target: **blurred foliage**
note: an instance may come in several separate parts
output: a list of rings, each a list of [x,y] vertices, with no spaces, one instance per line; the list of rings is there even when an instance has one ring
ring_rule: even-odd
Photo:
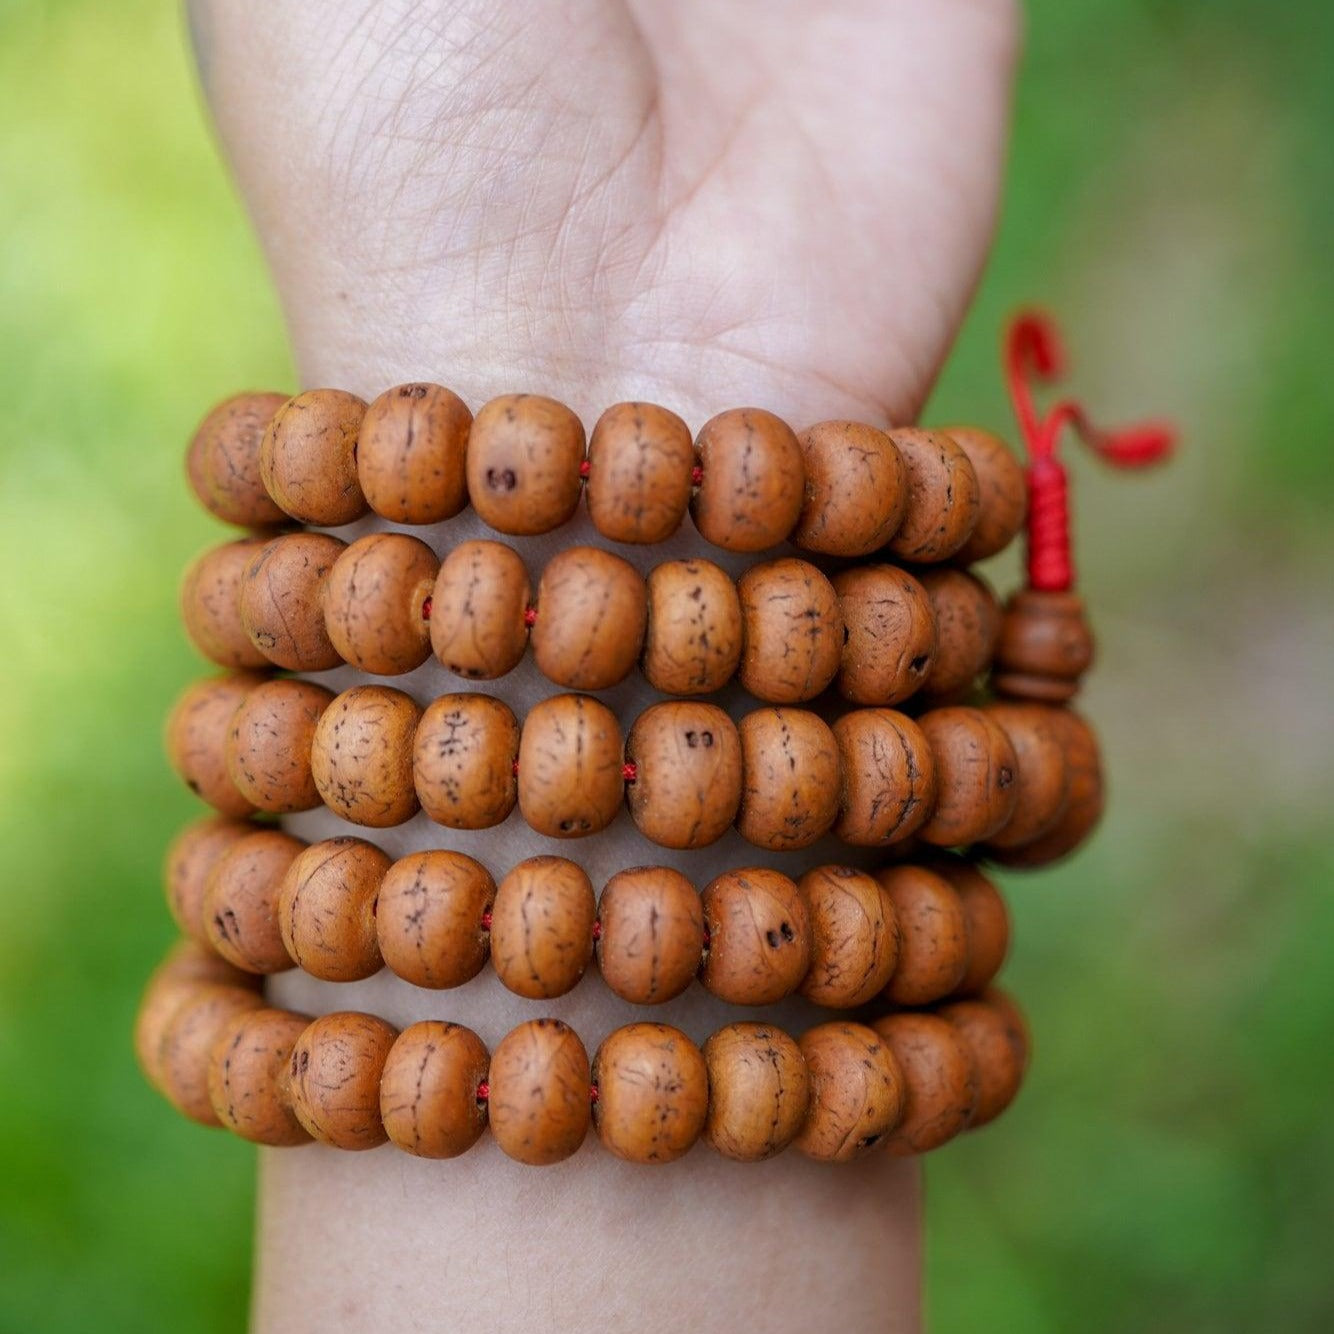
[[[1006,420],[995,360],[997,327],[1019,298],[1051,304],[1070,328],[1079,387],[1097,407],[1170,412],[1184,423],[1189,449],[1153,484],[1077,469],[1086,571],[1108,647],[1087,705],[1106,733],[1117,805],[1094,849],[1060,872],[1014,887],[1018,942],[1008,981],[1034,1013],[1038,1057],[1030,1087],[1010,1118],[929,1165],[929,1302],[934,1330],[1325,1330],[1334,1325],[1324,1250],[1334,1230],[1334,1144],[1326,1122],[1334,1081],[1324,1048],[1334,1015],[1330,706],[1334,386],[1327,355],[1334,328],[1334,160],[1324,139],[1334,121],[1334,9],[1322,0],[1041,0],[1033,4],[1002,234],[975,310],[932,406],[935,417]],[[12,708],[0,757],[0,1329],[236,1329],[244,1318],[253,1184],[250,1150],[166,1116],[127,1060],[127,1035],[140,981],[171,935],[158,890],[161,848],[192,808],[159,759],[161,705],[196,668],[175,623],[175,570],[211,537],[208,521],[184,501],[179,454],[201,405],[240,385],[290,385],[281,324],[254,242],[207,139],[174,7],[149,0],[0,3],[0,382],[7,409],[0,451],[0,621],[7,633],[0,679]]]

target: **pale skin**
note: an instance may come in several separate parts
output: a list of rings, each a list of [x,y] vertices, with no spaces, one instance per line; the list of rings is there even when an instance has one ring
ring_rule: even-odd
[[[834,416],[880,423],[913,420],[954,337],[991,241],[1019,20],[1012,0],[566,0],[556,3],[271,0],[262,6],[191,0],[191,27],[213,116],[278,285],[303,386],[336,385],[365,395],[416,378],[445,382],[475,408],[497,393],[528,389],[565,400],[590,424],[607,404],[636,397],[669,405],[695,427],[725,406],[762,405],[799,426]],[[879,1155],[839,1170],[787,1155],[761,1166],[728,1164],[700,1145],[685,1161],[656,1170],[620,1163],[592,1142],[560,1168],[512,1165],[487,1142],[453,1163],[423,1163],[389,1148],[358,1155],[315,1149],[270,1153],[263,1163],[254,1314],[259,1331],[432,1329],[547,1330],[916,1330],[919,1320],[919,1194],[916,1167]],[[471,1024],[489,1043],[538,1010],[483,979],[451,993],[423,993],[387,977],[336,987],[285,974],[273,987],[279,1001],[309,1010],[364,1007],[400,1023],[436,1015]],[[571,996],[540,1008],[573,1021],[592,1046],[613,1025],[644,1016],[679,1024],[698,1039],[735,1015],[696,993],[650,1015],[628,1013],[592,975]],[[485,843],[450,842],[503,868],[540,847],[512,821]],[[579,855],[604,871],[647,858],[643,842],[619,827]],[[696,879],[745,860],[745,845],[731,840],[679,862]],[[445,841],[422,819],[379,840],[392,853]],[[435,667],[407,683],[421,699],[459,685]],[[521,706],[537,692],[536,678],[522,673],[495,689]],[[317,838],[337,822],[304,817],[296,831]],[[629,691],[614,702],[631,714],[646,697]],[[809,1014],[774,1014],[798,1031]]]

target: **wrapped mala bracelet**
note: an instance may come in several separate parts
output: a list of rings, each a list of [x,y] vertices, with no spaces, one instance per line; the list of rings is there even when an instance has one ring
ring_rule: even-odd
[[[701,893],[685,875],[667,866],[634,867],[613,875],[598,897],[585,870],[563,857],[537,856],[516,864],[497,884],[485,866],[468,855],[444,849],[415,852],[394,861],[372,843],[344,835],[307,845],[289,834],[243,822],[212,819],[189,826],[168,851],[165,880],[169,910],[184,933],[244,972],[269,975],[295,966],[324,981],[360,981],[386,967],[411,984],[430,989],[452,989],[477,977],[489,960],[503,986],[526,999],[553,999],[574,989],[595,957],[609,989],[631,1004],[654,1005],[676,998],[696,979],[717,999],[745,1006],[767,1005],[795,993],[830,1009],[853,1009],[881,997],[891,1004],[921,1006],[947,997],[979,994],[995,978],[1009,949],[1009,917],[1001,894],[977,867],[960,858],[941,857],[925,865],[894,865],[872,873],[841,865],[816,865],[795,880],[771,868],[743,868],[716,875]]]
[[[629,1162],[664,1163],[680,1158],[701,1138],[726,1157],[743,1161],[765,1160],[790,1146],[820,1162],[849,1162],[877,1146],[900,1156],[926,1152],[1000,1114],[1017,1093],[1028,1059],[1025,1021],[1009,999],[996,991],[932,1011],[892,1013],[865,1024],[837,1021],[817,1025],[795,1040],[770,1023],[736,1022],[717,1030],[701,1049],[674,1026],[650,1022],[618,1027],[602,1041],[591,1060],[576,1033],[559,1019],[533,1019],[511,1030],[490,1054],[478,1035],[460,1025],[428,1019],[400,1031],[373,1015],[340,1011],[316,1019],[269,1007],[244,978],[189,944],[170,957],[150,982],[136,1022],[136,1051],[149,1080],[185,1115],[265,1145],[290,1146],[312,1141],[355,1151],[389,1143],[417,1156],[448,1159],[470,1149],[488,1126],[501,1151],[525,1165],[550,1165],[576,1153],[591,1126],[604,1147]]]
[[[352,823],[377,829],[402,824],[421,811],[448,828],[481,829],[503,822],[516,806],[534,831],[563,840],[605,830],[625,803],[639,832],[658,846],[681,849],[706,847],[735,826],[749,842],[772,851],[800,849],[830,831],[853,846],[886,847],[916,836],[940,848],[993,843],[1009,851],[1036,843],[1069,819],[1075,782],[1096,788],[1080,806],[1101,800],[1096,738],[1079,716],[1058,706],[1001,702],[984,708],[953,706],[927,711],[916,720],[890,709],[851,709],[829,725],[807,709],[756,709],[737,724],[718,706],[700,701],[666,700],[643,710],[624,739],[615,713],[591,696],[561,694],[534,705],[521,724],[507,704],[487,694],[441,695],[424,710],[404,691],[380,685],[355,686],[337,695],[307,681],[241,674],[204,680],[185,691],[168,721],[167,746],[173,765],[193,790],[223,814],[284,813],[325,806]]]

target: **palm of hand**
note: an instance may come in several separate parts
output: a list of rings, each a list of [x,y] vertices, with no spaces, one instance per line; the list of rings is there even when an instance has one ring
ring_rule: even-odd
[[[443,5],[381,4],[356,12],[299,0],[245,13],[196,1],[191,18],[220,128],[275,270],[305,376],[348,385],[420,375],[444,379],[474,401],[511,387],[552,391],[587,413],[615,398],[642,394],[694,413],[755,401],[799,420],[838,414],[900,421],[918,408],[961,317],[989,241],[1002,147],[1014,22],[1008,0],[876,0],[764,5],[738,0],[577,0],[532,8],[462,0]]]

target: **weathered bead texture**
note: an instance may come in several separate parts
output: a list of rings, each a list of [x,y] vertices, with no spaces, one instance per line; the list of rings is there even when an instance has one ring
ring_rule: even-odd
[[[675,414],[653,404],[630,402],[608,407],[596,424],[588,443],[587,508],[594,526],[607,539],[628,543],[645,544],[664,541],[678,530],[689,505],[692,487],[693,445],[687,425]]]

